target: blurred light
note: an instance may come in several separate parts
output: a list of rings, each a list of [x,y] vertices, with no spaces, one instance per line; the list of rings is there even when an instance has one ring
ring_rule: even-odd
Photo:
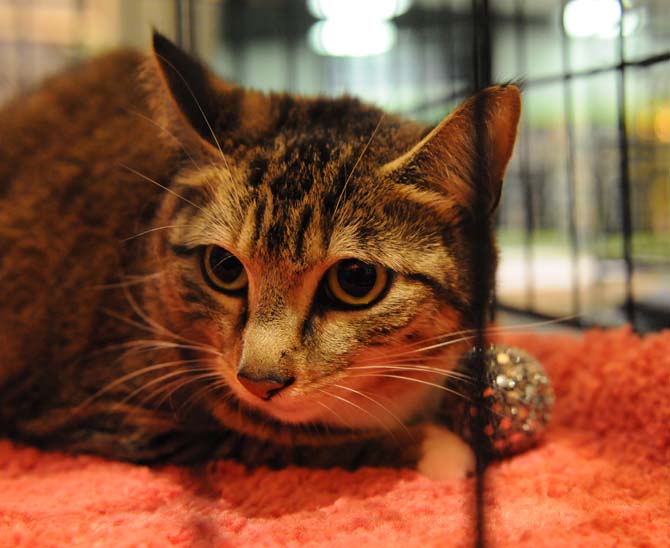
[[[320,55],[358,57],[382,54],[390,50],[397,40],[397,29],[392,22],[381,20],[344,21],[332,19],[314,23],[309,33],[309,41],[312,48]]]
[[[380,21],[389,20],[406,12],[411,5],[412,0],[308,0],[307,5],[310,12],[313,16],[319,19],[338,20],[345,20],[349,22],[356,20],[375,20]]]
[[[663,107],[658,110],[654,119],[654,131],[657,138],[660,142],[666,143],[670,143],[670,107]]]
[[[571,0],[564,6],[563,17],[563,25],[566,33],[573,37],[580,38],[595,37],[607,39],[616,37],[619,32],[619,26],[622,20],[621,4],[616,0]],[[641,22],[641,15],[638,9],[627,9],[623,15],[623,33],[626,37],[636,31]]]
[[[312,49],[321,55],[359,57],[383,54],[391,49],[397,41],[397,28],[390,20],[406,12],[410,7],[413,0],[306,0],[310,14],[322,20],[313,25],[309,33],[309,41]]]

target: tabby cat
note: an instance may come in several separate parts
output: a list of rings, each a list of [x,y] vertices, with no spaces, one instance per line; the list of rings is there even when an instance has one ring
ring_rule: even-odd
[[[473,252],[495,261],[493,240],[476,236],[489,230],[506,166],[513,148],[520,111],[520,93],[514,85],[488,88],[466,102],[432,130],[349,98],[311,98],[246,90],[220,80],[202,64],[156,32],[151,56],[117,51],[72,69],[0,110],[0,435],[25,443],[139,462],[193,462],[214,457],[233,457],[251,465],[357,466],[363,464],[409,465],[431,461],[431,447],[464,468],[470,458],[448,432],[429,424],[443,393],[441,387],[468,341],[458,335],[474,326],[484,304],[472,300]],[[485,190],[474,183],[476,172],[485,174]],[[486,207],[487,216],[475,215],[475,203]],[[492,288],[492,276],[485,276],[486,292]]]

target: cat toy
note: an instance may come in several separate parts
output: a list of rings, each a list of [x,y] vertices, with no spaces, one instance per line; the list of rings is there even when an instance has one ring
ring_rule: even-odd
[[[550,381],[541,363],[528,353],[518,348],[497,345],[493,345],[484,351],[474,349],[464,355],[461,359],[455,375],[446,386],[451,391],[443,408],[451,428],[469,442],[473,442],[474,419],[484,412],[483,431],[484,450],[494,458],[509,456],[523,451],[537,444],[542,437],[550,421],[554,395]],[[477,383],[475,367],[480,367],[483,362],[485,383]]]

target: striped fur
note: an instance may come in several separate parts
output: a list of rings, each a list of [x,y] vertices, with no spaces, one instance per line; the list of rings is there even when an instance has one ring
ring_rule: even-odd
[[[491,88],[479,96],[485,99],[487,157],[476,159],[472,100],[432,131],[351,98],[309,98],[244,90],[218,80],[200,64],[157,35],[151,60],[129,52],[97,59],[60,77],[1,112],[0,186],[2,345],[6,355],[0,361],[0,432],[33,443],[133,460],[190,460],[214,454],[236,456],[250,463],[360,464],[361,460],[391,463],[388,440],[429,416],[439,401],[439,388],[465,344],[430,345],[473,325],[472,280],[474,174],[476,162],[486,163],[488,202],[493,210],[513,144],[519,113],[519,92],[514,86]],[[320,297],[325,271],[343,258],[355,258],[388,268],[392,281],[384,297],[367,309],[347,310],[328,305]],[[250,286],[244,296],[227,296],[204,283],[201,265],[203,249],[214,243],[235,254],[246,268]],[[253,363],[258,370],[295,377],[294,384],[267,402],[247,392],[235,377],[241,361]],[[346,459],[324,448],[347,443]],[[396,452],[396,463],[406,462],[411,449]],[[495,261],[493,245],[482,251]]]

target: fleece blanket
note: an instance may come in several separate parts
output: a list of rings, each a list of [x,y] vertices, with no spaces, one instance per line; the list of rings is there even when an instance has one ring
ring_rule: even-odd
[[[434,547],[471,545],[473,536],[473,479],[436,483],[410,470],[364,469],[353,472],[291,468],[280,471],[250,470],[234,462],[218,461],[199,473],[172,466],[148,468],[91,457],[42,452],[0,441],[0,548],[9,547],[257,547],[323,546],[364,548],[373,546]],[[641,338],[624,328],[610,331],[591,331],[583,335],[507,335],[504,341],[526,348],[542,361],[552,378],[557,396],[553,421],[542,446],[489,467],[485,495],[486,537],[490,546],[670,546],[670,332],[658,333]]]

